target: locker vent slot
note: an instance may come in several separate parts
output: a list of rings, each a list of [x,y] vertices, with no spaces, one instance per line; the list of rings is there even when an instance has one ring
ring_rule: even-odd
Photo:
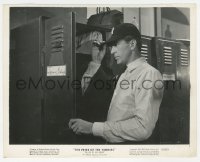
[[[165,46],[163,47],[164,57],[164,64],[167,65],[172,65],[172,58],[173,60],[172,53],[172,48],[167,46]]]
[[[180,58],[180,62],[181,66],[188,66],[189,63],[188,58],[188,50],[186,49],[181,49]]]
[[[141,56],[145,58],[147,62],[148,60],[148,45],[146,44],[142,44],[141,51]]]
[[[64,26],[62,25],[58,25],[51,28],[51,43],[50,41],[51,45],[51,53],[61,52],[63,51],[64,41]]]

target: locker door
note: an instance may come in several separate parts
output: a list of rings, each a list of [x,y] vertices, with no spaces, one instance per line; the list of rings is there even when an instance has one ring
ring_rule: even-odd
[[[190,42],[188,41],[179,41],[180,45],[180,49],[177,56],[177,79],[180,79],[182,81],[182,85],[185,90],[183,93],[185,94],[183,95],[188,95],[185,93],[189,93],[187,91],[189,90],[190,82],[189,68],[190,64]]]
[[[161,38],[155,38],[155,42],[154,40],[156,50],[157,62],[157,67],[163,75],[164,79],[169,80],[175,80],[176,78],[176,57],[178,53],[180,46],[178,42],[171,40],[169,40]]]
[[[180,43],[180,49],[177,56],[177,79],[181,81],[181,91],[178,93],[176,98],[178,98],[180,102],[181,112],[181,118],[180,122],[182,126],[181,129],[180,135],[180,139],[181,143],[189,143],[189,130],[190,104],[190,77],[189,73],[190,59],[190,42],[185,40],[181,40]]]
[[[40,50],[43,44],[43,40],[42,17],[35,19],[24,25],[16,28],[11,31],[10,42],[10,75],[9,90],[10,94],[9,99],[9,104],[10,138],[10,144],[38,144],[42,142],[42,108],[41,104],[42,96],[42,92],[41,83],[40,79],[42,79],[41,54]]]
[[[169,40],[161,38],[155,38],[155,50],[157,58],[157,68],[159,69],[163,76],[164,84],[164,94],[162,102],[160,108],[159,120],[160,138],[160,142],[163,144],[177,144],[182,143],[181,139],[180,138],[182,127],[182,122],[181,124],[182,116],[182,109],[181,104],[182,100],[178,97],[178,95],[181,91],[181,87],[180,89],[181,83],[177,78],[176,72],[177,70],[177,58],[176,60],[179,50],[180,52],[180,45],[177,41],[173,40]]]
[[[60,17],[56,17],[49,19],[45,21],[45,41],[46,49],[44,70],[45,82],[44,108],[44,143],[52,143],[57,144],[61,143],[62,144],[74,143],[75,138],[73,132],[68,128],[68,124],[69,120],[75,116],[75,93],[74,89],[75,79],[75,64],[76,66],[75,57],[75,17],[74,13],[70,13]]]

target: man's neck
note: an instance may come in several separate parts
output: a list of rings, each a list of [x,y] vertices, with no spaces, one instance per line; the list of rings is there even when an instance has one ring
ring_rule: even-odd
[[[136,54],[137,53],[132,53],[132,54],[128,61],[126,65],[130,64],[132,62],[141,57],[138,53]]]

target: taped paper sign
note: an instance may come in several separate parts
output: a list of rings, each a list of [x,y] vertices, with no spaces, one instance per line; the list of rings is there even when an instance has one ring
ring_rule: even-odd
[[[47,66],[47,76],[66,76],[66,65],[61,65],[63,66]]]
[[[175,74],[165,74],[165,72],[162,76],[164,81],[166,80],[170,80],[175,81]]]

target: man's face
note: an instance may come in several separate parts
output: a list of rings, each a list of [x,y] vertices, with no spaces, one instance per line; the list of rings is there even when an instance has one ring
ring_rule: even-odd
[[[115,59],[116,59],[118,65],[119,64],[127,64],[127,63],[132,52],[131,49],[130,43],[128,43],[124,40],[119,40],[116,44],[112,46],[111,50],[111,54],[113,54]]]

